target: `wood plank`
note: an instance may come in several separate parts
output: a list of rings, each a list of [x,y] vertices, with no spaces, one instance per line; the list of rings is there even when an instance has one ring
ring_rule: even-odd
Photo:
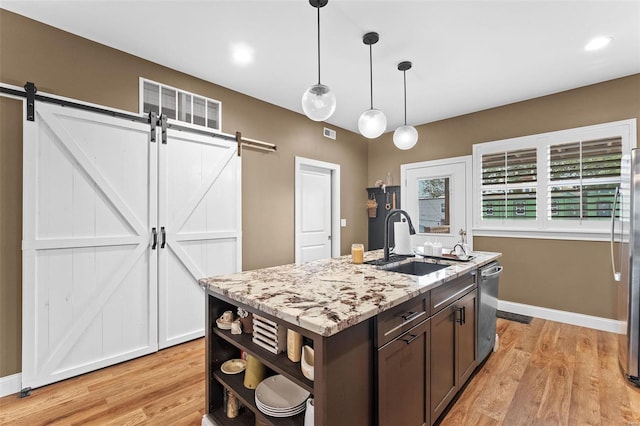
[[[598,361],[598,339],[596,330],[584,328],[578,328],[576,335],[576,368],[574,372],[572,388],[581,390],[572,392],[571,401],[568,420],[569,424],[584,425],[596,425],[600,424],[600,406],[599,402],[600,398],[599,390],[600,373]]]

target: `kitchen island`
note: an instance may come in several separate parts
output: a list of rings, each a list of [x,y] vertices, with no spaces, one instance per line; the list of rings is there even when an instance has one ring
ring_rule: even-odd
[[[352,265],[350,256],[311,262],[301,265],[286,265],[199,280],[207,293],[206,354],[207,381],[206,398],[207,418],[221,425],[253,424],[256,416],[267,424],[303,425],[303,414],[291,418],[279,419],[262,415],[256,407],[252,390],[243,388],[241,375],[231,376],[219,372],[221,364],[245,351],[261,360],[269,370],[287,377],[314,396],[316,425],[361,425],[384,424],[386,400],[379,399],[387,391],[380,388],[386,379],[378,374],[382,363],[392,358],[381,358],[382,348],[387,348],[401,335],[419,326],[427,330],[420,339],[424,347],[423,373],[418,374],[429,388],[431,367],[429,321],[432,315],[451,305],[454,313],[460,311],[458,322],[462,325],[463,308],[451,304],[467,294],[475,292],[475,269],[500,257],[498,253],[474,252],[472,260],[465,262],[447,261],[448,267],[423,276],[415,276],[384,270],[368,264]],[[225,311],[241,308],[275,322],[280,326],[299,332],[315,351],[315,381],[307,380],[300,371],[300,364],[289,361],[285,353],[273,354],[253,343],[250,334],[235,335],[215,327],[216,320]],[[229,420],[223,412],[223,388],[233,392],[247,408],[243,416]],[[435,415],[428,392],[422,396],[427,425],[436,420],[430,413]],[[365,253],[365,261],[382,257],[381,251]],[[474,307],[469,319],[476,315]]]

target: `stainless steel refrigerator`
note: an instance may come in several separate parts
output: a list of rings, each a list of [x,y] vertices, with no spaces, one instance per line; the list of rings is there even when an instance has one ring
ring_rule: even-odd
[[[618,295],[617,305],[618,319],[624,323],[624,334],[619,334],[619,360],[621,368],[628,380],[640,387],[640,153],[639,149],[633,149],[630,156],[623,156],[621,167],[621,183],[614,199],[614,210],[619,206],[618,217],[612,214],[611,239],[611,259],[615,281],[617,281]],[[619,245],[619,257],[614,255],[616,245]]]

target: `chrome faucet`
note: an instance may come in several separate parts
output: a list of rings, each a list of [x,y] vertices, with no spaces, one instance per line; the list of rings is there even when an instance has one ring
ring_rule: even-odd
[[[388,239],[390,218],[396,214],[401,214],[407,219],[409,227],[409,231],[410,235],[414,235],[416,233],[411,220],[407,212],[403,210],[399,209],[393,209],[386,215],[385,220],[384,231],[385,229],[384,238],[384,261],[387,262],[389,261],[389,237]]]

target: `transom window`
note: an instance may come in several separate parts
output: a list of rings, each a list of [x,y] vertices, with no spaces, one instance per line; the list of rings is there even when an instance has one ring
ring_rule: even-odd
[[[636,145],[636,123],[635,119],[474,145],[473,150],[474,174],[474,229],[477,235],[508,235],[533,234],[537,237],[562,238],[569,237],[601,239],[608,229],[614,209],[613,202],[615,192],[621,181],[621,166],[625,158]]]
[[[145,114],[153,111],[159,114],[164,114],[169,118],[198,126],[202,126],[217,130],[221,130],[221,104],[219,101],[207,98],[166,85],[142,78],[140,78],[140,111]]]

